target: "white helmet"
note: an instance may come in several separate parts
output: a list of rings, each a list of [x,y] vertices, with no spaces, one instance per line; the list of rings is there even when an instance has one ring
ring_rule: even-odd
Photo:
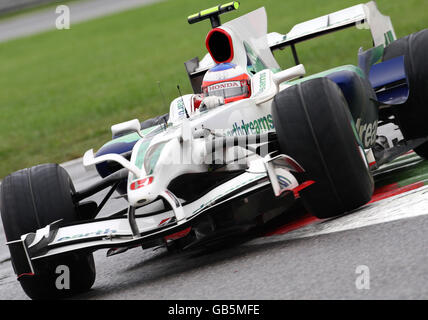
[[[251,93],[251,78],[242,67],[231,63],[221,63],[206,72],[202,84],[202,91],[205,96],[218,96],[224,98],[225,103],[231,102],[250,97]]]

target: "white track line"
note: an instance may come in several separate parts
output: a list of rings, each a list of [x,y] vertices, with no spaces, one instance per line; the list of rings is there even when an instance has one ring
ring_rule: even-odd
[[[298,239],[339,232],[349,230],[361,228],[373,225],[415,217],[428,214],[428,185],[420,188],[366,205],[360,209],[348,214],[347,215],[313,224],[307,226],[284,234],[271,236],[272,240],[270,242]],[[259,239],[250,242],[252,243],[261,242],[266,243],[267,237]]]

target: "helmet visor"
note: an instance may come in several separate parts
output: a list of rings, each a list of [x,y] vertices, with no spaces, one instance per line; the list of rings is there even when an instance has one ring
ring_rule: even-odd
[[[219,96],[225,99],[241,96],[248,96],[249,92],[249,88],[248,81],[244,80],[245,81],[231,81],[218,83],[207,86],[203,88],[204,93],[208,96]]]

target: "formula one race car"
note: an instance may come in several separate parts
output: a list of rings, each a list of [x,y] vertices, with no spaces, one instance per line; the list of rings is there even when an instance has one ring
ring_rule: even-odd
[[[295,26],[288,34],[267,33],[266,9],[261,8],[222,25],[219,15],[240,7],[235,1],[191,15],[187,21],[192,24],[209,18],[212,27],[206,38],[207,55],[202,59],[195,58],[184,63],[195,93],[181,96],[172,101],[169,114],[141,122],[136,119],[112,126],[113,139],[95,153],[89,149],[82,158],[85,167],[95,167],[102,179],[87,189],[76,191],[70,178],[63,168],[55,164],[40,165],[13,173],[5,178],[1,186],[1,214],[15,272],[25,292],[32,298],[58,297],[88,290],[96,279],[92,252],[107,247],[109,256],[137,246],[143,249],[162,246],[185,249],[208,245],[228,234],[248,230],[287,213],[287,209],[299,198],[310,213],[320,218],[330,218],[358,208],[370,201],[374,187],[372,174],[381,165],[412,149],[423,158],[428,158],[428,128],[425,124],[428,114],[428,60],[424,56],[428,49],[428,29],[397,40],[390,19],[379,12],[374,2],[354,6]],[[375,47],[358,53],[359,66],[345,65],[305,77],[305,68],[299,61],[295,47],[297,43],[349,27],[362,25],[370,29]],[[128,201],[129,207],[108,217],[95,218],[115,190]],[[282,71],[271,52],[290,46],[297,65]],[[70,270],[70,290],[58,290],[55,285],[56,267],[65,264]],[[381,126],[393,123],[403,132],[398,138],[381,134]],[[110,190],[100,204],[85,199],[110,186]]]

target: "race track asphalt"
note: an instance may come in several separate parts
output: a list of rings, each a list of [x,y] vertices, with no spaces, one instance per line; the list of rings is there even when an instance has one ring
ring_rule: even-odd
[[[49,30],[54,29],[56,20],[60,16],[56,12],[56,7],[55,7],[13,17],[0,20],[0,42],[2,42],[17,38],[39,33]],[[82,0],[75,3],[71,2],[68,6],[70,10],[70,16],[71,28],[73,24],[103,16],[138,7],[161,1],[161,0]]]
[[[75,298],[80,299],[428,299],[428,186],[419,186],[406,192],[386,197],[345,216],[326,221],[303,218],[271,234],[213,252],[170,253],[162,248],[155,251],[134,249],[119,255],[107,258],[104,250],[96,252],[97,279],[91,291]],[[55,12],[51,10],[0,22],[0,42],[54,28]],[[118,7],[109,12],[115,5],[125,9],[152,2],[152,0],[93,0],[69,5],[73,13],[72,23],[117,11]],[[0,225],[0,300],[27,299],[13,272],[3,230]],[[96,172],[85,172],[78,160],[63,165],[71,175],[78,190],[98,180]],[[356,285],[360,275],[357,271],[360,266],[369,267],[369,289],[358,289]],[[112,200],[101,214],[107,215],[126,206],[125,200]],[[411,168],[421,163],[417,157],[413,156],[408,161],[399,165]],[[98,202],[102,199],[104,192],[93,197]],[[402,169],[396,167],[390,174]]]
[[[411,184],[412,187],[382,194],[373,202],[345,216],[325,221],[303,217],[269,235],[211,252],[168,253],[165,249],[149,250],[134,249],[119,255],[107,258],[104,250],[96,252],[97,279],[91,291],[75,298],[80,299],[428,299],[428,186]],[[0,249],[0,299],[27,299],[16,280],[9,260],[6,246],[2,245]],[[98,178],[94,172],[84,173],[79,161],[65,165],[79,189]],[[369,289],[359,289],[356,285],[361,275],[357,269],[368,267]],[[401,167],[406,166],[410,169],[422,164],[417,156],[411,155],[404,161],[398,163]],[[126,205],[123,200],[114,200],[103,212],[103,216]],[[4,233],[0,230],[0,243],[4,243]],[[94,198],[99,201],[103,195],[98,195]],[[395,168],[389,175],[400,169]]]

